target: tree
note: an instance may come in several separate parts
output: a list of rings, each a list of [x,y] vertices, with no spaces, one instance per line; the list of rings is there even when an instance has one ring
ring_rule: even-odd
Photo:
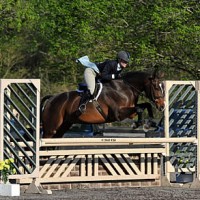
[[[0,7],[0,56],[1,60],[0,67],[0,76],[6,78],[41,78],[42,84],[42,94],[53,93],[74,89],[76,88],[78,82],[82,81],[84,67],[76,64],[74,60],[84,55],[88,55],[92,61],[101,61],[115,58],[117,52],[122,49],[130,52],[132,61],[129,70],[153,70],[155,66],[166,72],[166,79],[180,79],[184,80],[195,79],[199,79],[198,67],[200,58],[199,51],[200,26],[199,22],[200,10],[199,2],[196,0],[175,1],[171,0],[160,0],[156,1],[150,0],[136,0],[132,1],[120,0],[101,0],[103,1],[77,0],[72,1],[66,0],[43,0],[39,1],[35,0],[30,1],[16,0],[1,0]],[[179,78],[175,75],[179,73]]]

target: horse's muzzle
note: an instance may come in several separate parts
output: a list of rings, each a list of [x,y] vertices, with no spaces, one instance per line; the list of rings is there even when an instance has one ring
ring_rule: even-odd
[[[165,102],[163,98],[158,98],[160,99],[155,99],[155,103],[156,107],[158,110],[163,112],[165,109]]]

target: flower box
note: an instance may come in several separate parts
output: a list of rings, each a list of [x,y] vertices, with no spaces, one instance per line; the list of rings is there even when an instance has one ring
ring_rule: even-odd
[[[20,196],[20,185],[18,184],[14,184],[6,183],[8,184],[1,183],[0,186],[0,196]]]
[[[179,183],[186,183],[193,182],[193,173],[187,173],[181,172],[183,173],[178,173],[176,176],[176,182]]]

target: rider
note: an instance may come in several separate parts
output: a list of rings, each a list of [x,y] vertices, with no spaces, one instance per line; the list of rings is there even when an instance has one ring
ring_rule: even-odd
[[[93,99],[94,98],[93,96],[95,88],[96,78],[97,78],[104,82],[107,81],[111,81],[111,80],[120,78],[121,76],[120,74],[124,68],[126,68],[130,60],[130,55],[128,52],[124,51],[119,51],[121,52],[118,52],[116,60],[107,60],[101,63],[95,63],[97,71],[95,68],[87,67],[86,68],[84,72],[84,79],[88,89],[83,95],[81,99],[80,104],[79,110],[82,112],[84,112],[86,108],[86,105],[88,101]],[[81,62],[79,59],[78,60]]]

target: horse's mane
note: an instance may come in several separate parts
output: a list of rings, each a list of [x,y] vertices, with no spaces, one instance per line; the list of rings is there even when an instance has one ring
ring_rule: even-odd
[[[135,78],[139,79],[143,79],[150,76],[150,73],[142,71],[129,71],[131,72],[127,72],[123,74],[123,78],[127,80],[131,79],[135,79]]]

